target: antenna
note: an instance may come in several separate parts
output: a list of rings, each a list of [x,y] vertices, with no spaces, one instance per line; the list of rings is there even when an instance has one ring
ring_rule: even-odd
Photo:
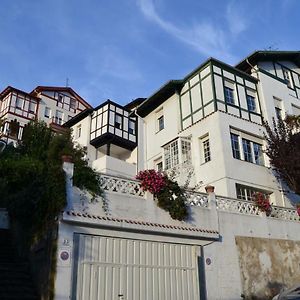
[[[69,87],[69,78],[67,76],[66,81],[66,87]]]

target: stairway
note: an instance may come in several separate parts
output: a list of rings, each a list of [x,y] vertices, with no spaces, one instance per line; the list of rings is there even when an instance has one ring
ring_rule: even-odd
[[[37,300],[38,298],[34,290],[32,279],[29,269],[29,264],[25,262],[22,262],[16,258],[16,256],[12,246],[11,240],[10,231],[5,229],[0,229],[0,300]]]

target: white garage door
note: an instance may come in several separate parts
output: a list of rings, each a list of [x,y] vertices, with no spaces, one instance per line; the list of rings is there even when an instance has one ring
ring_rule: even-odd
[[[73,281],[73,299],[88,300],[98,299],[105,300],[195,300],[200,300],[199,291],[198,264],[198,246],[184,245],[161,242],[144,241],[120,238],[100,236],[84,235],[81,234],[76,236],[76,242],[75,261]]]

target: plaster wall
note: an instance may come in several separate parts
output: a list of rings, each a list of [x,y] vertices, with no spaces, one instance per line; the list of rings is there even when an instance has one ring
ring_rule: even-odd
[[[289,287],[294,282],[299,282],[300,271],[298,262],[294,263],[299,257],[299,244],[300,238],[298,222],[277,220],[263,216],[250,216],[239,214],[218,211],[218,216],[220,227],[221,241],[210,245],[204,246],[204,260],[211,259],[211,265],[206,264],[205,267],[207,290],[207,299],[219,299],[228,300],[241,299],[241,294],[249,295],[250,292],[256,296],[262,296],[262,291],[266,292],[265,296],[260,299],[268,299],[266,295],[270,295],[271,291],[269,283],[275,281],[279,284],[287,284]],[[275,253],[272,253],[272,249],[276,249],[276,254],[280,259],[274,259]],[[260,276],[256,276],[260,269],[262,272]],[[276,292],[277,291],[273,291],[273,296]],[[258,263],[259,257],[262,257]],[[264,239],[259,241],[258,238]],[[266,276],[262,279],[263,274]],[[262,241],[267,245],[263,245]]]

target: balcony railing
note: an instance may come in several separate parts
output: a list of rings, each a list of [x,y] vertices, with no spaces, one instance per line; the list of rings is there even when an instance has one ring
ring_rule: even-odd
[[[145,193],[142,189],[139,181],[109,175],[105,174],[101,174],[100,182],[102,189],[106,192],[120,193],[140,197],[145,197]],[[243,214],[246,215],[259,216],[263,214],[253,202],[226,197],[217,196],[213,196],[215,200],[217,210],[226,212]],[[189,190],[186,190],[187,205],[210,209],[209,208],[211,199],[209,195]],[[276,206],[272,206],[272,211],[269,217],[272,218],[291,221],[300,221],[300,219],[297,213],[296,209]]]

